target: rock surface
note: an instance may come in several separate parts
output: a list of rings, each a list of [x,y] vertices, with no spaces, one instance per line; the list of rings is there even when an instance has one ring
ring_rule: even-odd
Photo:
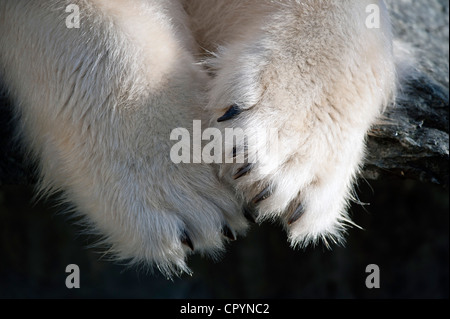
[[[386,112],[383,123],[375,126],[368,141],[369,151],[364,172],[366,178],[373,179],[388,175],[395,175],[448,186],[449,176],[448,171],[449,149],[449,104],[448,95],[449,73],[449,6],[448,1],[439,0],[425,1],[399,0],[387,0],[391,12],[396,38],[413,46],[416,50],[416,60],[417,75],[403,86],[404,93],[397,101],[395,106],[391,106]]]

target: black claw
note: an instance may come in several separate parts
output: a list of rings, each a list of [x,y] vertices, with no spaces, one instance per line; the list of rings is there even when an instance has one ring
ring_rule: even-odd
[[[237,151],[236,147],[233,147],[232,153],[232,157],[235,158],[236,158],[237,152]]]
[[[234,148],[233,146],[232,154],[232,158],[235,159],[237,158],[238,152],[236,145]],[[243,150],[241,151],[244,152],[244,157],[246,154],[247,150],[247,146],[244,146]],[[240,162],[235,162],[238,163],[242,163]],[[241,159],[240,157],[239,160]]]
[[[252,199],[252,203],[255,204],[256,204],[268,198],[271,194],[270,188],[269,186],[265,188],[265,189]]]
[[[187,246],[193,251],[194,251],[194,247],[192,241],[186,232],[184,231],[180,239],[182,243],[183,244]]]
[[[226,225],[224,225],[222,229],[222,234],[226,237],[232,241],[235,241],[236,239],[235,235],[234,234],[230,228]]]
[[[253,212],[255,211],[249,207],[244,207],[243,212],[245,218],[251,223],[256,223],[256,219],[254,215],[257,213]]]
[[[224,115],[217,119],[217,122],[221,122],[229,120],[238,115],[242,112],[242,110],[238,105],[234,104],[228,109]]]
[[[252,167],[252,165],[251,164],[247,164],[239,169],[233,177],[234,181],[235,180],[249,173]]]
[[[297,208],[291,215],[287,223],[289,224],[287,225],[291,225],[297,221],[303,214],[305,210],[302,204],[300,204]]]

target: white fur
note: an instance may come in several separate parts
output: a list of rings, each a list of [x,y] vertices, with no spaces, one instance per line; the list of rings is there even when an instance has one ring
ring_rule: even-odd
[[[0,73],[14,100],[20,121],[20,133],[31,154],[38,159],[41,191],[48,193],[63,190],[67,200],[75,205],[105,237],[115,257],[157,265],[166,274],[180,270],[189,271],[185,263],[189,248],[179,239],[188,234],[197,252],[215,253],[223,248],[222,228],[226,224],[233,232],[242,234],[247,226],[240,207],[269,185],[274,194],[257,205],[258,220],[279,219],[284,222],[293,247],[328,238],[338,241],[348,220],[346,208],[351,188],[364,156],[364,143],[367,132],[395,92],[395,73],[389,20],[382,1],[356,0],[329,1],[211,0],[112,0],[1,0],[0,5]],[[269,152],[258,160],[251,173],[235,181],[231,177],[242,164],[224,164],[217,167],[205,164],[175,164],[170,161],[171,130],[178,127],[192,129],[192,122],[199,119],[223,130],[227,127],[242,128],[251,135],[260,130],[278,129],[279,144],[277,155]],[[382,8],[381,29],[367,29],[365,7],[373,2]],[[67,29],[64,23],[66,17],[65,6],[73,3],[80,6],[81,29]],[[233,120],[220,124],[215,121],[235,102],[246,110]],[[300,202],[305,206],[305,213],[297,222],[287,226],[288,215]],[[199,62],[204,60],[213,78],[209,77]]]

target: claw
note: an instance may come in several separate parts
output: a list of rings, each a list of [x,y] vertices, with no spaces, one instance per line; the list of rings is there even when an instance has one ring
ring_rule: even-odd
[[[233,147],[232,154],[232,158],[236,158],[237,152],[237,151],[236,147]]]
[[[226,111],[226,112],[224,115],[217,119],[217,122],[221,122],[229,120],[238,115],[242,112],[242,108],[241,110],[238,105],[234,104]]]
[[[268,198],[271,194],[270,188],[269,186],[265,188],[265,189],[252,199],[252,203],[255,204],[256,204]]]
[[[193,251],[194,251],[194,247],[192,241],[186,232],[187,231],[184,231],[180,239],[182,244],[183,244],[187,246]]]
[[[235,235],[234,234],[230,228],[226,225],[224,225],[222,229],[222,234],[226,237],[232,241],[235,241],[236,239]]]
[[[251,223],[256,223],[255,215],[254,210],[249,207],[244,207],[243,212],[245,218]]]
[[[239,153],[236,146],[234,146],[232,152],[232,156],[233,160],[236,160],[236,163],[244,163],[245,161],[245,157],[247,154],[247,146],[244,146],[243,149],[239,150]],[[239,158],[238,156],[239,154]],[[244,154],[241,154],[242,153]]]
[[[294,223],[302,216],[304,212],[304,208],[302,204],[300,204],[297,208],[291,215],[287,223],[289,224],[287,225],[292,225]]]
[[[252,167],[252,165],[251,164],[247,164],[239,169],[233,177],[234,181],[235,180],[249,173]]]

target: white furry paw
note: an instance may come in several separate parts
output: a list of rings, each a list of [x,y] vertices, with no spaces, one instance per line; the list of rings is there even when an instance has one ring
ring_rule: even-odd
[[[331,123],[330,127],[323,123],[317,123],[315,127],[308,127],[301,115],[285,110],[268,110],[264,104],[257,104],[246,110],[240,109],[238,105],[231,106],[218,120],[224,131],[233,127],[233,131],[242,129],[245,133],[243,138],[236,133],[236,143],[225,147],[229,161],[235,161],[221,166],[221,176],[232,184],[247,204],[246,217],[258,221],[279,219],[288,232],[291,244],[301,246],[321,240],[328,246],[328,239],[335,243],[342,239],[341,234],[347,224],[352,224],[347,216],[346,209],[354,176],[358,169],[362,156],[364,134],[353,133],[358,136],[345,136],[338,123]]]
[[[395,84],[395,74],[388,29],[374,31],[365,28],[363,23],[353,39],[329,36],[334,33],[345,32],[345,17],[336,18],[331,13],[327,18],[333,31],[303,24],[305,12],[297,7],[293,10],[272,19],[272,28],[263,28],[258,35],[241,42],[237,41],[220,50],[209,63],[215,76],[211,86],[208,106],[213,115],[212,124],[219,128],[224,136],[225,161],[220,167],[220,176],[234,187],[236,192],[249,207],[247,215],[251,219],[251,209],[257,221],[270,220],[279,220],[287,230],[292,246],[301,246],[322,241],[327,245],[331,242],[340,242],[346,226],[353,224],[348,217],[347,208],[355,178],[363,161],[366,135],[368,130],[391,97]],[[301,31],[283,34],[276,31],[287,29],[286,25]],[[327,15],[327,11],[312,7],[312,14]],[[338,58],[334,57],[336,52],[346,52]],[[362,12],[360,7],[356,7],[357,12]],[[347,9],[346,14],[351,14],[351,10]]]
[[[194,252],[214,257],[223,250],[225,243],[236,238],[245,231],[247,223],[235,198],[233,191],[219,182],[210,165],[202,164],[176,164],[157,156],[152,158],[152,163],[132,161],[123,164],[120,170],[108,172],[109,180],[102,180],[102,177],[97,177],[96,183],[92,183],[93,174],[87,174],[82,189],[74,182],[65,189],[72,197],[73,202],[79,210],[86,214],[90,224],[104,237],[104,241],[109,247],[110,256],[116,260],[149,266],[156,266],[161,272],[169,277],[183,273],[191,273],[186,262],[187,257]],[[108,188],[100,188],[107,184]]]

